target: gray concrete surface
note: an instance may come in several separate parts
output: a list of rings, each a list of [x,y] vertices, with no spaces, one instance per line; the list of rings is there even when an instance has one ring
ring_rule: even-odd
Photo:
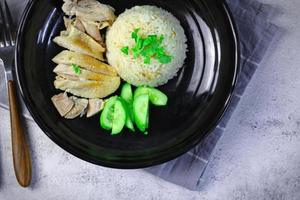
[[[192,192],[161,180],[140,170],[117,170],[99,167],[80,160],[62,150],[43,134],[39,128],[32,122],[27,122],[34,163],[34,169],[33,184],[30,188],[24,189],[18,186],[13,172],[11,152],[11,144],[9,132],[9,116],[6,110],[0,109],[0,200],[7,200],[84,200],[88,199],[119,200],[148,200],[152,199],[173,200],[198,200],[202,199],[225,200],[229,199],[260,200],[296,200],[300,198],[300,71],[300,0],[262,0],[279,7],[285,13],[275,21],[286,30],[282,40],[277,44],[275,52],[266,59],[263,65],[256,74],[245,94],[214,154],[206,173],[207,181],[200,192]]]

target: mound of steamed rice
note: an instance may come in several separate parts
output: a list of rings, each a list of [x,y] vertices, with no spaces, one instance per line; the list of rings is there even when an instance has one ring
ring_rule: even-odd
[[[178,20],[170,13],[162,9],[155,6],[137,6],[125,11],[119,16],[107,33],[106,40],[107,52],[106,56],[110,65],[115,67],[121,77],[130,84],[137,86],[150,86],[154,87],[162,85],[166,83],[175,76],[176,76],[179,69],[183,66],[186,55],[187,47],[186,42],[187,40],[183,29]],[[150,64],[145,64],[143,56],[134,59],[131,51],[129,51],[129,56],[122,53],[121,48],[127,46],[130,48],[135,45],[135,41],[131,37],[131,33],[140,27],[139,35],[146,37],[149,35],[164,35],[163,45],[167,54],[172,56],[172,61],[166,64],[162,64],[153,58]]]

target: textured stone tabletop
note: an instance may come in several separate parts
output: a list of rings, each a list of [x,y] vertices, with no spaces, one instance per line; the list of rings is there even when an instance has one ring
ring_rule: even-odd
[[[280,8],[284,14],[274,21],[285,30],[284,36],[276,46],[275,52],[266,58],[262,66],[258,70],[229,124],[226,132],[220,141],[205,174],[207,180],[200,192],[193,192],[159,179],[141,170],[118,170],[105,168],[90,164],[75,157],[66,152],[52,142],[33,122],[27,121],[29,137],[33,160],[33,179],[31,187],[26,189],[19,187],[15,178],[12,163],[9,118],[9,114],[5,109],[0,109],[0,200],[84,200],[88,199],[115,200],[170,200],[189,200],[212,199],[229,200],[233,199],[266,200],[300,199],[300,77],[300,0],[260,0]]]

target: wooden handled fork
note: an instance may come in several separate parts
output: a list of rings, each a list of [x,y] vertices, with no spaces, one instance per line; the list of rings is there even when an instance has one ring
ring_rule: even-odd
[[[16,178],[21,186],[25,187],[29,186],[31,179],[31,163],[29,147],[27,143],[23,128],[21,123],[20,112],[19,113],[17,98],[14,84],[12,74],[12,69],[14,52],[15,40],[15,35],[12,26],[13,22],[6,0],[0,0],[0,58],[0,67],[3,66],[5,70],[5,75],[7,83],[9,102],[11,125],[11,133],[12,145],[13,161]]]

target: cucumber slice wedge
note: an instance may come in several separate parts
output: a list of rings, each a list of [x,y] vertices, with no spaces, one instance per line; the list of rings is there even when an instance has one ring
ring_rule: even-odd
[[[133,112],[135,121],[137,126],[140,131],[146,134],[146,130],[149,126],[149,95],[147,94],[141,94],[134,99],[133,104]]]
[[[115,103],[114,108],[112,124],[112,130],[111,135],[116,135],[120,133],[123,129],[125,125],[127,117],[127,115],[123,104],[118,98]]]
[[[129,115],[132,123],[134,123],[133,108],[132,109],[133,99],[133,92],[132,87],[129,83],[125,83],[122,88],[120,97],[126,101],[129,112]],[[127,122],[126,124],[127,128],[128,128],[133,131],[134,131],[134,127],[133,129],[130,124],[130,122]],[[130,127],[128,127],[129,125]]]
[[[139,87],[135,90],[134,95],[134,99],[143,94],[148,94],[149,96],[149,88],[147,87],[142,86],[144,87]]]
[[[133,93],[131,85],[127,83],[125,83],[122,88],[120,97],[124,99],[127,103],[131,104],[133,101]]]
[[[112,129],[113,117],[114,110],[114,106],[118,98],[119,97],[115,96],[110,98],[105,102],[104,108],[100,116],[100,124],[102,128],[106,130],[110,130]]]
[[[168,101],[168,97],[162,92],[157,89],[148,87],[140,87],[138,88],[137,88],[134,94],[134,98],[135,98],[143,94],[148,94],[149,96],[150,101],[153,105],[158,106],[166,106]]]
[[[122,103],[126,113],[127,117],[126,116],[126,121],[125,126],[133,132],[135,132],[135,130],[133,122],[133,116],[132,107],[130,107],[130,106],[123,98],[119,98],[119,99]]]

